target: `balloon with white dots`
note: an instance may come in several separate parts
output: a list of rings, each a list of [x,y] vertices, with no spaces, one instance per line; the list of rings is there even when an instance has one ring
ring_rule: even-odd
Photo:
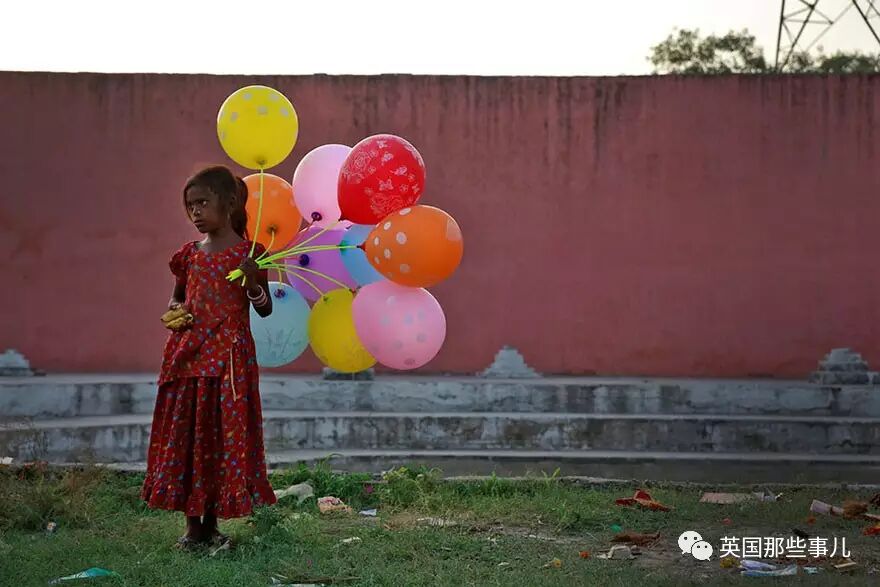
[[[230,95],[221,106],[217,118],[217,135],[222,147],[229,157],[243,167],[255,170],[272,168],[285,160],[291,152],[298,138],[298,117],[290,100],[279,91],[271,87],[255,85],[241,88]]]
[[[439,302],[425,289],[402,286],[389,281],[382,281],[365,286],[359,290],[353,305],[353,312],[356,331],[365,348],[383,365],[400,370],[409,370],[424,366],[436,356],[443,344],[446,334],[446,319]]]

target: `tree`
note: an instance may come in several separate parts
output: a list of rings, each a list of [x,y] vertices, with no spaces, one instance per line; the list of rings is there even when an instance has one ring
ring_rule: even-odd
[[[755,37],[744,30],[740,32],[731,31],[722,37],[711,35],[702,39],[698,30],[680,30],[677,35],[673,34],[659,44],[653,47],[650,59],[657,73],[694,74],[765,73],[768,67],[762,51],[756,44]]]
[[[869,55],[857,53],[848,53],[838,52],[830,56],[820,55],[820,59],[815,65],[815,71],[822,73],[835,74],[842,74],[851,73],[858,74],[875,73],[880,71],[880,55]]]
[[[679,30],[651,49],[650,61],[653,65],[656,73],[679,74],[758,74],[775,72],[774,67],[767,63],[763,49],[757,45],[755,37],[746,30],[729,32],[723,36],[710,35],[704,38],[700,36],[699,30]],[[827,74],[872,73],[880,72],[880,55],[838,52],[831,55],[825,55],[820,47],[815,56],[806,52],[796,52],[789,57],[785,69],[788,73],[820,73]]]

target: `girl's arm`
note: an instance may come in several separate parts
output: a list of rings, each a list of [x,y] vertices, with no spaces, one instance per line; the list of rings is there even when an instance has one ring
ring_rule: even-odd
[[[272,314],[272,298],[269,293],[268,278],[268,271],[260,270],[256,262],[251,258],[246,258],[239,268],[245,274],[246,287],[247,295],[250,301],[258,315],[264,318]]]
[[[253,301],[251,302],[257,314],[264,318],[272,314],[272,298],[269,292],[268,280],[266,271],[260,271],[257,275],[256,279],[247,285],[249,298],[253,299],[259,297],[262,301],[261,291],[264,293],[266,301],[259,306]]]
[[[184,303],[186,294],[185,289],[186,285],[184,280],[177,279],[168,305],[169,310],[181,305]]]
[[[179,249],[172,257],[169,263],[169,267],[175,278],[175,283],[171,298],[168,305],[169,310],[184,304],[186,299],[187,270],[189,263],[189,254],[192,245],[188,244]]]

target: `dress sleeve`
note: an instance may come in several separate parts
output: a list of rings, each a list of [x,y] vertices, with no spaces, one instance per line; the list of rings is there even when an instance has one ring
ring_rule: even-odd
[[[187,243],[180,248],[171,258],[169,265],[171,271],[178,280],[185,280],[189,268],[192,249],[192,243]]]

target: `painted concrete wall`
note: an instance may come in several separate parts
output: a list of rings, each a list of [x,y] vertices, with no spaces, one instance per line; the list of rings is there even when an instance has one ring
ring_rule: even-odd
[[[502,344],[516,345],[534,367],[544,372],[705,376],[804,376],[831,346],[851,346],[880,366],[877,252],[880,132],[875,132],[880,78],[792,77],[660,78],[246,77],[1,73],[0,82],[0,240],[3,300],[0,348],[18,347],[38,367],[53,371],[152,371],[157,368],[165,334],[158,319],[172,287],[166,259],[181,243],[195,236],[181,210],[180,189],[185,177],[202,164],[226,161],[213,130],[217,107],[230,92],[251,82],[275,86],[291,97],[301,117],[301,135],[293,156],[275,172],[290,178],[300,156],[326,142],[354,143],[368,134],[387,131],[407,137],[421,150],[429,169],[425,201],[454,214],[465,234],[465,259],[456,276],[433,290],[447,312],[449,331],[446,347],[426,371],[474,372],[485,367]],[[316,370],[317,362],[309,356],[286,370]]]

